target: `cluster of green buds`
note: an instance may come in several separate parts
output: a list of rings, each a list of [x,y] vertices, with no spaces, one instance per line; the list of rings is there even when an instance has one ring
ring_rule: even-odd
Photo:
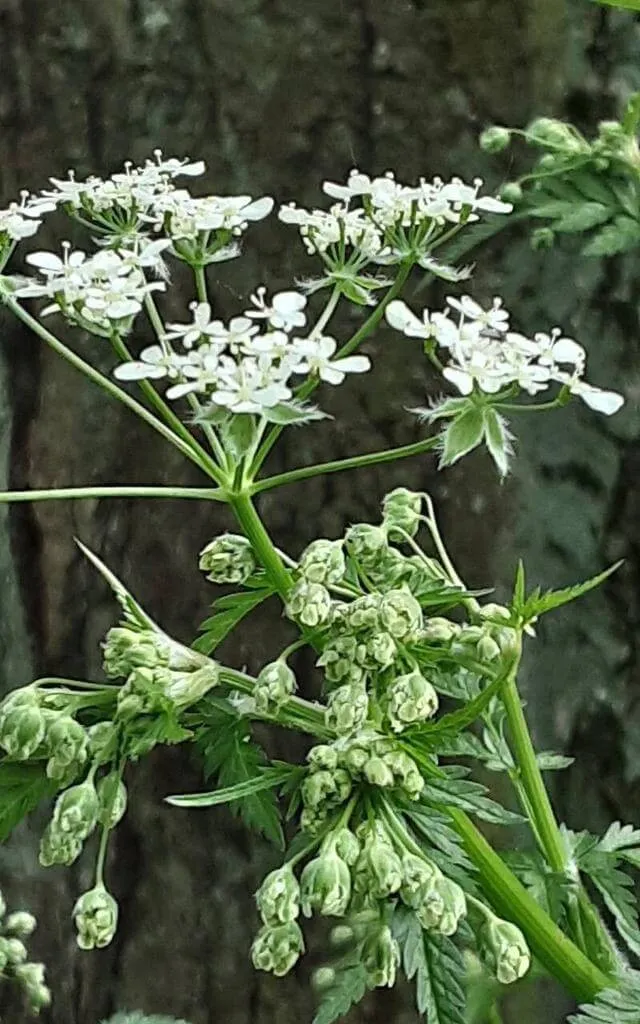
[[[287,664],[285,660],[281,658],[264,666],[257,677],[253,693],[256,709],[260,714],[271,715],[275,714],[296,690],[297,686],[295,674]]]
[[[103,662],[106,675],[112,678],[124,678],[127,682],[119,689],[117,705],[118,717],[124,719],[161,710],[169,703],[176,708],[183,708],[197,701],[219,683],[219,669],[217,664],[206,656],[179,643],[157,629],[137,629],[125,624],[113,628],[107,633],[103,653]]]
[[[200,552],[199,561],[199,568],[206,573],[207,579],[218,584],[243,584],[256,572],[257,562],[251,545],[247,538],[241,535],[226,533],[215,538]]]
[[[71,716],[63,696],[50,694],[35,685],[30,685],[10,692],[0,707],[0,746],[14,760],[46,759],[46,772],[49,777],[58,781],[63,785],[73,780],[83,768],[89,755],[89,739],[87,730]]]
[[[23,991],[32,1010],[36,1013],[50,1004],[51,998],[49,989],[45,983],[45,969],[43,964],[29,961],[25,940],[31,936],[37,924],[36,919],[31,913],[22,910],[6,914],[6,904],[0,892],[0,972],[3,977],[14,981]]]
[[[481,907],[483,921],[475,930],[480,956],[485,965],[501,984],[512,984],[521,978],[528,972],[531,962],[531,955],[525,939],[520,929],[511,922],[499,918],[485,907]]]
[[[88,950],[105,947],[111,942],[116,932],[118,916],[118,906],[115,900],[101,882],[93,888],[81,895],[74,906],[73,914],[77,932],[77,942],[79,947],[84,950]]]

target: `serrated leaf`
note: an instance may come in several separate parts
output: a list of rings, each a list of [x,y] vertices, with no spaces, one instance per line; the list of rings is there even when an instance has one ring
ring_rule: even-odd
[[[576,205],[558,219],[553,221],[551,225],[552,230],[567,233],[573,233],[585,231],[605,223],[613,215],[611,207],[598,202],[587,202]]]
[[[282,403],[273,407],[263,410],[263,416],[266,421],[278,425],[297,425],[329,418],[330,416],[315,407],[307,405],[291,403]]]
[[[525,624],[532,621],[540,615],[560,607],[582,596],[591,590],[596,588],[623,564],[623,560],[619,560],[606,570],[599,574],[579,584],[556,591],[549,591],[542,594],[537,589],[529,596],[520,609],[516,609]]]
[[[513,604],[515,608],[519,608],[524,604],[526,590],[525,589],[525,570],[523,560],[519,559],[516,571],[516,576],[514,586]]]
[[[409,981],[414,979],[416,990],[416,1003],[419,1013],[424,1016],[429,1024],[464,1024],[466,999],[463,984],[465,970],[462,955],[452,941],[448,938],[423,931],[414,911],[398,905],[392,919],[392,929],[401,951],[402,968]]]
[[[252,739],[250,725],[230,704],[211,698],[204,706],[202,712],[202,723],[196,733],[196,747],[203,761],[204,776],[206,780],[216,777],[219,786],[225,788],[258,777],[266,764],[266,757],[261,747]],[[230,804],[231,812],[240,816],[247,827],[262,833],[280,848],[284,848],[284,842],[277,803],[272,788],[246,795]]]
[[[245,616],[274,593],[273,587],[267,587],[225,596],[215,601],[212,606],[214,615],[205,620],[200,626],[201,635],[191,644],[193,649],[206,655],[210,655]]]
[[[616,197],[606,182],[595,174],[585,170],[580,170],[571,172],[571,181],[584,198],[602,204],[612,209],[616,209]]]
[[[598,233],[583,249],[584,255],[598,257],[610,256],[630,250],[640,243],[640,222],[628,216],[620,216]]]
[[[640,11],[640,0],[592,0],[601,5],[611,6],[631,11]]]
[[[462,847],[460,837],[450,826],[448,817],[431,807],[425,806],[417,807],[412,803],[405,806],[404,813],[414,830],[428,845],[429,857],[438,863],[449,876],[469,887],[469,880],[477,870]],[[442,856],[438,857],[438,851]]]
[[[443,447],[440,463],[441,467],[453,464],[480,444],[484,433],[484,420],[482,410],[472,405],[454,419],[445,430],[442,435]]]
[[[513,451],[509,434],[504,418],[498,414],[494,408],[488,406],[483,409],[484,427],[484,435],[487,448],[498,469],[501,478],[505,477],[508,471],[509,457]]]
[[[617,978],[617,987],[601,991],[592,1003],[581,1005],[577,1014],[570,1015],[566,1024],[614,1024],[640,1024],[640,973],[632,970],[626,970]]]
[[[603,852],[610,852],[619,851],[629,847],[636,847],[640,846],[640,830],[631,825],[623,825],[619,822],[615,820],[608,828],[605,834],[599,841],[597,845],[598,849]]]
[[[565,756],[551,751],[544,751],[536,754],[536,761],[541,771],[562,770],[574,763],[574,758]]]
[[[330,1024],[347,1014],[351,1007],[361,1001],[367,989],[367,980],[365,968],[362,964],[356,963],[337,971],[334,982],[329,989],[324,992],[319,1006],[313,1019],[313,1024]]]
[[[258,769],[259,774],[231,786],[224,787],[210,792],[176,795],[165,798],[166,802],[179,807],[202,807],[220,805],[242,799],[269,789],[276,789],[290,781],[292,776],[299,776],[305,771],[298,766],[291,765],[284,767],[270,766]]]
[[[76,543],[83,553],[93,564],[110,585],[124,612],[127,623],[139,629],[159,629],[155,623],[133,597],[127,589],[109,568],[87,547],[75,537]]]
[[[524,820],[522,816],[503,807],[486,795],[487,789],[481,784],[462,777],[468,773],[467,769],[457,767],[442,769],[444,774],[442,778],[431,778],[427,781],[421,797],[421,802],[443,806],[454,806],[474,815],[481,819],[494,824],[508,825],[519,824]]]
[[[586,873],[601,895],[607,908],[614,918],[617,930],[628,946],[636,955],[640,955],[640,928],[635,896],[633,890],[633,880],[617,866],[616,854],[603,853],[597,846],[579,861],[580,870]]]
[[[46,777],[44,763],[18,763],[4,761],[0,763],[0,842],[3,842],[20,822],[24,818],[42,802],[55,794],[59,787],[57,782]]]

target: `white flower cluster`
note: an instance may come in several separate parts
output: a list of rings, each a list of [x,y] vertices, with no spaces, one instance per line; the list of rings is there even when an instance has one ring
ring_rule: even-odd
[[[309,253],[327,254],[337,260],[344,260],[346,246],[356,251],[369,261],[380,264],[391,264],[403,259],[413,252],[423,257],[443,229],[479,219],[476,212],[509,213],[512,206],[490,196],[478,195],[483,182],[479,178],[469,185],[456,178],[446,183],[437,177],[431,182],[421,179],[417,186],[401,185],[391,173],[373,179],[353,169],[345,185],[325,181],[323,188],[326,194],[340,201],[327,210],[306,210],[291,204],[281,207],[279,217],[283,222],[297,225]],[[350,208],[352,201],[362,202],[361,206]]]
[[[166,392],[168,399],[176,399],[190,393],[204,394],[214,405],[234,413],[261,414],[293,399],[291,376],[313,374],[329,384],[340,384],[348,373],[366,372],[371,366],[366,356],[335,357],[337,342],[331,337],[312,333],[306,338],[293,337],[291,331],[305,326],[306,296],[290,290],[275,294],[269,304],[264,287],[251,297],[253,308],[226,324],[220,320],[211,320],[211,309],[208,303],[191,303],[192,321],[186,324],[169,323],[161,344],[150,346],[142,351],[138,360],[122,364],[114,372],[119,380],[164,379],[175,381]],[[256,320],[265,322],[266,330],[262,333]],[[179,343],[185,352],[175,352],[174,343]]]
[[[459,298],[447,297],[449,311],[431,313],[425,308],[420,319],[401,300],[391,301],[385,313],[388,324],[410,337],[422,338],[425,343],[435,344],[448,352],[449,361],[442,371],[444,377],[464,395],[469,395],[475,387],[488,394],[495,394],[514,384],[532,396],[556,383],[565,386],[594,410],[610,415],[618,411],[624,400],[621,395],[592,386],[583,380],[587,355],[583,347],[573,340],[563,336],[557,327],[549,333],[536,333],[532,339],[509,329],[509,315],[497,297],[489,309],[484,309],[466,294]]]
[[[62,257],[46,251],[31,253],[25,259],[38,270],[42,280],[32,280],[19,284],[13,293],[18,297],[50,298],[52,302],[42,310],[42,316],[59,311],[69,320],[92,332],[109,336],[115,330],[122,334],[130,329],[134,318],[140,312],[146,295],[155,290],[164,290],[165,285],[163,281],[146,282],[143,268],[162,269],[162,251],[171,244],[167,239],[136,243],[132,249],[102,250],[91,256],[80,250],[72,250],[69,243],[64,243]]]
[[[22,191],[20,202],[13,202],[6,208],[0,210],[0,255],[7,242],[10,244],[32,236],[36,233],[42,222],[43,215],[55,209],[55,203],[40,197],[30,195],[27,191]]]

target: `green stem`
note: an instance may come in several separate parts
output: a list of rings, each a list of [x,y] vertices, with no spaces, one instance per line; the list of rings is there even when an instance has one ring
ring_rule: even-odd
[[[228,496],[229,503],[252,546],[257,557],[267,573],[272,584],[285,600],[293,585],[290,574],[284,566],[253,504],[249,495],[243,492],[237,493],[230,492]]]
[[[210,469],[205,467],[191,444],[187,443],[125,391],[115,384],[69,348],[32,316],[9,294],[0,292],[0,299],[13,313],[17,318],[27,326],[59,355],[95,383],[107,393],[119,400],[185,455],[208,475],[220,483],[219,474],[213,475]]]
[[[112,498],[171,498],[224,501],[222,493],[218,488],[211,489],[203,488],[178,488],[155,486],[122,486],[77,487],[0,492],[0,503],[29,502],[49,500]]]
[[[312,466],[302,467],[261,480],[254,484],[250,493],[254,494],[277,487],[297,482],[316,476],[393,461],[424,453],[434,448],[437,443],[438,438],[428,438],[421,441],[391,449],[356,456],[344,459],[327,462]]]
[[[305,732],[324,738],[332,738],[333,734],[325,725],[323,708],[292,694],[282,706],[278,714],[268,719],[282,725],[303,728]],[[255,684],[254,678],[240,671],[221,666],[220,671],[220,679],[221,683],[233,689],[248,695],[253,695]]]
[[[197,298],[200,303],[207,303],[208,299],[206,277],[205,268],[201,265],[195,265],[193,268],[196,288]]]
[[[398,296],[405,284],[414,265],[413,261],[400,265],[398,275],[386,294],[367,319],[347,342],[338,351],[335,358],[342,358],[347,356],[356,349],[361,343],[379,324],[389,303]],[[257,452],[252,464],[252,474],[255,475],[278,439],[284,428],[282,425],[276,425],[270,430]],[[309,378],[296,393],[297,400],[305,401],[320,383],[317,378]]]

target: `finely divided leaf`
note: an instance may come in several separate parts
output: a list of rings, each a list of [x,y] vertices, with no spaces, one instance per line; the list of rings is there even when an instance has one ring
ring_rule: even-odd
[[[467,770],[459,768],[445,769],[447,776],[442,778],[430,778],[426,784],[421,798],[422,802],[444,806],[456,806],[490,823],[506,825],[518,824],[523,821],[522,816],[504,808],[486,795],[488,789],[479,783],[471,781],[461,776],[462,771],[466,774]]]
[[[453,464],[480,444],[484,433],[484,420],[482,410],[471,405],[453,420],[443,433],[443,448],[440,463],[441,467]]]
[[[521,618],[524,623],[531,622],[540,615],[560,607],[582,596],[602,583],[622,565],[623,560],[620,560],[601,573],[579,584],[556,591],[549,591],[542,594],[537,587],[523,603],[517,603],[514,596],[514,610]]]
[[[599,993],[593,1003],[580,1006],[578,1013],[569,1017],[567,1024],[640,1024],[640,972],[628,970],[619,979],[616,989],[607,989]]]
[[[334,982],[323,994],[320,1004],[313,1020],[313,1024],[330,1024],[346,1015],[351,1007],[360,1002],[367,990],[366,972],[364,966],[358,962],[337,970]]]
[[[18,824],[41,802],[53,796],[59,788],[59,784],[46,776],[44,763],[15,763],[4,761],[0,763],[0,842],[4,841]]]
[[[464,1024],[466,999],[463,984],[465,969],[462,955],[452,941],[448,938],[423,931],[414,912],[400,905],[395,911],[392,921],[392,929],[400,947],[403,970],[409,980],[415,980],[416,992],[416,1003],[419,1013],[426,1017],[428,1024]]]
[[[157,626],[117,577],[92,551],[76,538],[76,543],[84,554],[93,564],[110,585],[123,609],[127,623],[139,629],[149,629],[158,630]]]
[[[218,805],[242,799],[265,790],[276,789],[291,781],[292,775],[300,775],[305,769],[292,765],[285,766],[270,766],[258,769],[258,773],[255,777],[239,782],[234,785],[222,788],[206,793],[197,793],[171,796],[166,798],[166,802],[179,807],[200,807]]]
[[[193,649],[203,654],[210,655],[245,616],[274,593],[273,588],[266,587],[245,592],[240,592],[222,597],[214,602],[212,607],[214,614],[203,622],[200,627],[201,634],[192,645]]]

